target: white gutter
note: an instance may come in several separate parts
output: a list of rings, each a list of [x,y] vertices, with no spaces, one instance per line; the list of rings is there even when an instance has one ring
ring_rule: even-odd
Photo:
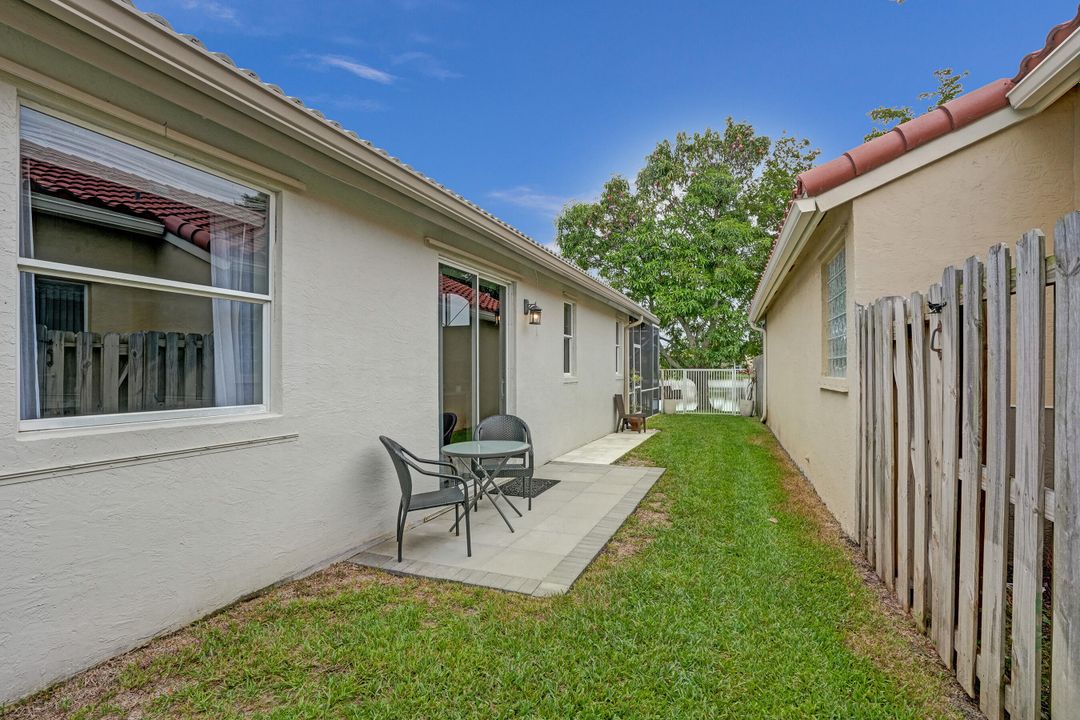
[[[766,267],[751,304],[749,314],[750,322],[758,322],[763,316],[768,305],[794,260],[822,218],[824,213],[818,211],[817,202],[812,198],[793,200],[785,222]]]
[[[658,322],[652,313],[540,246],[524,234],[426,176],[355,135],[271,85],[266,84],[253,73],[239,68],[228,58],[205,49],[197,39],[177,33],[154,20],[123,0],[83,0],[77,4],[60,0],[24,0],[28,4],[70,26],[218,102],[366,176],[528,259],[548,272],[625,311]],[[2,21],[54,47],[57,35],[47,26],[6,12]],[[111,71],[99,62],[101,69]]]
[[[1010,104],[1017,110],[1030,110],[1038,112],[1044,109],[1077,84],[1080,79],[1080,29],[1074,31],[1015,86],[1007,95]]]

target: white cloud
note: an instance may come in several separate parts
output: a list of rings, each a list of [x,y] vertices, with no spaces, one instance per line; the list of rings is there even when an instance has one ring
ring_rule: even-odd
[[[376,112],[386,110],[387,106],[379,100],[349,96],[320,94],[309,96],[304,98],[306,104],[311,107],[332,107],[344,110],[355,110],[363,112]]]
[[[436,58],[428,53],[420,51],[410,51],[396,55],[391,59],[394,65],[412,65],[422,74],[441,80],[460,78],[461,75],[448,69]]]
[[[343,70],[363,79],[387,85],[392,84],[397,78],[389,73],[355,61],[346,57],[334,55],[320,55],[314,57],[321,65]]]
[[[199,13],[206,17],[231,23],[237,23],[238,19],[236,11],[231,7],[215,0],[180,0],[180,5],[186,10]]]
[[[510,205],[539,211],[552,215],[557,215],[572,198],[542,193],[531,187],[526,185],[505,189],[489,191],[488,198]]]

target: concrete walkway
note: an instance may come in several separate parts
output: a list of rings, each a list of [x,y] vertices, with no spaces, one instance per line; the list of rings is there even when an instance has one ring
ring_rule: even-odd
[[[555,461],[538,468],[534,477],[560,481],[556,485],[535,498],[530,512],[525,498],[510,498],[525,516],[520,518],[503,505],[515,529],[512,534],[486,498],[472,515],[473,557],[467,557],[464,532],[457,538],[449,529],[453,522],[453,512],[442,514],[405,530],[402,562],[397,562],[395,538],[380,541],[351,558],[351,562],[403,574],[450,580],[539,596],[565,593],[633,511],[664,470],[660,468],[603,465]]]
[[[615,462],[624,455],[658,432],[657,430],[648,430],[643,433],[628,431],[609,434],[555,459],[559,463],[579,463],[609,465]]]

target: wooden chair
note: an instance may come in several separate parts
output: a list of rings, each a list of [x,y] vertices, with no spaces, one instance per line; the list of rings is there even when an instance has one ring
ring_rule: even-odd
[[[636,426],[639,432],[644,432],[646,428],[646,416],[642,413],[626,413],[624,399],[620,393],[613,396],[617,416],[616,427],[616,432]]]

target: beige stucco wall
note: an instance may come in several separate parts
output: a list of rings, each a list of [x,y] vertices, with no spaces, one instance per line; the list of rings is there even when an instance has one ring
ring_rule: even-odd
[[[820,264],[823,247],[841,225],[846,225],[849,333],[853,330],[850,314],[856,303],[864,304],[886,295],[908,295],[940,281],[943,269],[951,264],[959,268],[969,255],[984,257],[990,245],[1003,242],[1012,245],[1027,229],[1042,228],[1047,236],[1047,251],[1052,252],[1053,225],[1060,216],[1080,207],[1077,160],[1080,104],[1075,89],[1042,113],[887,184],[828,212],[767,312],[768,421],[774,432],[849,534],[855,533],[857,384],[849,381],[846,394],[821,388],[820,367],[816,360],[822,350],[822,313]],[[855,338],[849,334],[849,375],[855,370]]]
[[[1074,90],[1042,113],[852,201],[860,256],[853,289],[856,302],[864,303],[886,294],[909,294],[940,281],[943,268],[950,264],[961,267],[966,258],[974,254],[985,258],[988,247],[1003,242],[1012,245],[1027,229],[1040,228],[1047,234],[1048,252],[1052,252],[1052,232],[1057,218],[1079,207],[1074,179],[1078,100]]]
[[[849,449],[854,447],[857,390],[844,381],[824,377],[823,302],[823,264],[843,246],[846,252],[847,277],[849,284],[859,248],[854,247],[850,211],[843,210],[829,214],[815,232],[810,247],[786,279],[783,290],[770,307],[766,322],[768,424],[801,471],[814,483],[816,490],[847,532],[852,532],[855,526],[855,501],[848,478],[852,467]],[[848,365],[854,364],[854,355],[849,341]],[[848,296],[849,317],[854,304]]]
[[[109,99],[90,106],[0,73],[0,298],[0,391],[0,703],[14,699],[179,626],[267,585],[324,564],[392,531],[400,491],[378,436],[385,433],[429,458],[438,448],[437,301],[439,261],[451,253],[426,242],[425,237],[462,248],[465,267],[477,257],[509,276],[511,311],[526,296],[546,309],[542,326],[529,326],[520,313],[508,312],[510,410],[527,419],[535,434],[537,461],[543,462],[612,430],[612,394],[623,386],[614,376],[612,326],[621,313],[497,248],[455,223],[259,126],[230,109],[132,62],[130,83],[104,71],[126,72],[128,67],[107,52],[86,64],[36,44],[0,25],[0,54],[35,64],[36,69]],[[270,411],[248,416],[170,420],[104,427],[28,430],[19,426],[17,339],[18,103],[26,97],[275,192],[278,230],[273,251]],[[569,292],[578,298],[578,378],[562,377],[560,304]],[[119,108],[202,143],[213,151],[202,152],[111,116]],[[229,156],[268,168],[265,177]],[[72,472],[70,465],[99,462],[100,466]],[[176,453],[148,463],[138,457]],[[299,182],[275,182],[273,172]]]

